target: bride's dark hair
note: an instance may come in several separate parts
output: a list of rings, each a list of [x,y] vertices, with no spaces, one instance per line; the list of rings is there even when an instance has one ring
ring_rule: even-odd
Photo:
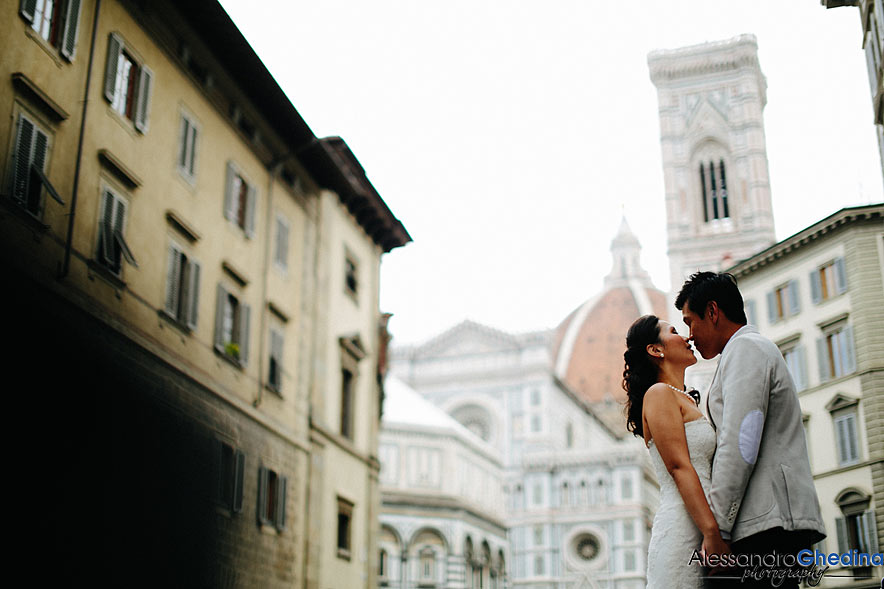
[[[627,333],[626,342],[627,349],[624,354],[625,365],[622,386],[627,394],[626,408],[627,430],[632,432],[636,437],[643,437],[642,414],[643,398],[647,390],[658,381],[658,368],[647,351],[647,346],[659,342],[659,318],[653,315],[644,315],[635,321],[630,327]]]

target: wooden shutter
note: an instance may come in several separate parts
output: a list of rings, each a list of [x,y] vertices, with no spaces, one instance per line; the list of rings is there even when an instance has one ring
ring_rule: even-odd
[[[847,529],[845,518],[841,517],[836,517],[836,530],[838,542],[839,552],[844,553],[849,552],[850,548],[848,540]]]
[[[287,267],[288,248],[289,238],[289,230],[288,226],[281,218],[277,218],[276,262],[283,267]]]
[[[28,200],[27,205],[28,210],[33,214],[38,215],[40,212],[42,199],[40,197],[42,190],[41,174],[44,170],[48,145],[48,136],[35,126],[33,151],[30,157],[30,165],[28,169],[28,174],[27,191],[26,196]]]
[[[836,433],[836,437],[838,456],[838,464],[844,464],[850,461],[850,456],[848,426],[847,420],[848,416],[839,416],[834,422]]]
[[[868,533],[868,543],[866,552],[870,554],[877,554],[879,551],[879,545],[875,514],[875,510],[868,510],[861,516],[865,521],[865,526]]]
[[[180,280],[180,274],[181,256],[180,251],[173,245],[169,245],[169,251],[165,308],[166,312],[180,320],[177,316],[177,312],[179,307],[179,300],[181,285],[179,284]]]
[[[281,530],[285,528],[286,516],[286,503],[287,481],[287,477],[283,476],[279,476],[277,479],[278,489],[277,497],[278,501],[277,503],[276,524],[277,529]]]
[[[233,511],[237,513],[242,511],[243,503],[244,474],[245,458],[244,451],[237,449],[235,452],[235,476],[233,502]]]
[[[816,269],[810,273],[811,295],[813,304],[819,304],[822,300],[822,287],[821,283],[820,270]]]
[[[257,510],[257,514],[258,522],[262,524],[266,522],[265,514],[266,508],[267,492],[268,474],[267,469],[260,465],[258,472],[258,487]]]
[[[850,374],[856,371],[856,363],[854,339],[853,328],[849,325],[842,330],[843,371],[844,370],[843,374]]]
[[[234,182],[236,175],[235,169],[232,163],[228,161],[226,169],[226,179],[224,201],[224,217],[229,220],[233,220],[235,216],[233,209],[233,199]]]
[[[820,381],[822,384],[830,379],[830,369],[826,341],[826,337],[824,336],[816,340],[817,355]]]
[[[30,23],[34,22],[37,0],[21,0],[20,5],[20,13],[25,20]]]
[[[214,342],[215,348],[223,351],[225,343],[223,340],[223,325],[225,310],[227,302],[227,293],[222,284],[217,284],[216,297],[215,333]]]
[[[769,323],[771,324],[775,323],[778,318],[776,295],[775,291],[771,291],[766,294],[768,311],[768,315]]]
[[[842,294],[847,291],[848,286],[846,274],[846,269],[844,259],[843,257],[838,257],[834,262],[834,272],[836,280],[836,290],[838,294]]]
[[[250,309],[249,305],[240,303],[240,314],[239,331],[237,341],[240,348],[240,362],[244,365],[248,363],[249,343]]]
[[[112,223],[114,208],[114,196],[108,191],[104,191],[104,200],[100,224],[100,233],[101,237],[100,241],[101,255],[106,263],[112,264],[114,259],[112,243],[113,244],[112,232],[113,230]]]
[[[257,195],[257,191],[253,185],[249,184],[247,190],[247,203],[245,223],[245,233],[248,238],[253,238],[255,233],[255,215]]]
[[[76,50],[81,0],[68,0],[66,10],[64,32],[61,47],[61,53],[68,61],[72,61]]]
[[[178,163],[179,167],[182,171],[187,172],[187,144],[189,123],[187,118],[183,115],[181,117],[181,122],[179,132],[179,154]]]
[[[135,117],[135,128],[142,133],[146,133],[149,125],[149,118],[150,102],[152,91],[152,81],[153,75],[151,70],[146,65],[142,65],[140,69],[137,94],[137,99]]]
[[[28,192],[30,161],[35,127],[33,123],[23,116],[19,116],[15,151],[13,157],[14,161],[13,166],[14,170],[13,179],[12,196],[19,201],[24,201]]]
[[[106,73],[104,91],[104,96],[109,102],[113,103],[115,94],[116,84],[117,68],[123,45],[119,36],[115,33],[111,33],[109,37],[108,50],[106,64]]]
[[[201,268],[200,264],[194,260],[190,260],[189,265],[190,272],[188,278],[189,282],[188,287],[188,299],[186,302],[187,314],[186,325],[192,330],[196,329],[198,321],[199,293],[199,288]]]
[[[793,280],[788,283],[788,288],[790,311],[791,316],[797,315],[800,311],[800,305],[799,286],[797,280]]]
[[[800,344],[796,347],[795,351],[797,360],[797,370],[798,374],[796,376],[796,390],[801,391],[807,388],[807,377],[806,354],[805,346]]]

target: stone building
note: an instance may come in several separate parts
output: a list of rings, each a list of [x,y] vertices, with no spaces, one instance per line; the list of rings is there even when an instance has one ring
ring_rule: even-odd
[[[872,111],[878,145],[882,163],[882,174],[884,174],[884,2],[880,0],[821,0],[821,4],[828,9],[846,6],[853,6],[858,7],[861,27],[862,41],[861,46],[865,53],[872,101]]]
[[[15,415],[29,441],[9,455],[16,475],[14,527],[20,535],[14,561],[50,580],[84,579],[97,586],[351,587],[375,585],[375,526],[379,509],[377,447],[380,410],[378,276],[381,255],[411,240],[341,138],[317,139],[217,1],[147,2],[120,0],[3,0],[0,42],[0,138],[0,253],[4,274],[3,305],[9,312],[3,347],[9,380],[22,390],[9,396],[7,415]]]
[[[884,293],[884,204],[845,208],[728,269],[737,277],[751,322],[780,347],[798,391],[815,483],[828,536],[816,549],[826,552],[878,552],[884,533],[884,307],[880,304]],[[884,567],[832,567],[821,587],[879,587]]]
[[[504,520],[503,469],[499,451],[396,378],[391,376],[385,383],[386,399],[379,446],[381,497],[381,508],[378,570],[380,586],[401,589],[421,587],[452,589],[467,587],[502,589],[507,587],[509,548]]]
[[[510,554],[506,567],[512,587],[562,589],[640,589],[646,585],[646,559],[652,516],[659,494],[643,443],[626,432],[620,391],[625,335],[630,324],[641,314],[661,311],[665,295],[653,288],[639,261],[640,246],[624,220],[612,244],[613,265],[603,291],[572,312],[557,329],[514,335],[466,321],[420,345],[394,349],[390,371],[495,449],[501,457],[504,481],[504,522],[509,533]],[[592,372],[605,362],[611,363],[593,376]],[[466,583],[466,587],[477,589],[483,585]]]

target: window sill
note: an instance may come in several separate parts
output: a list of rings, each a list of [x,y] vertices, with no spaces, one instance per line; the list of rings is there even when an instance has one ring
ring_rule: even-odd
[[[90,259],[87,263],[89,270],[88,276],[91,280],[95,276],[97,276],[116,288],[119,296],[120,292],[126,288],[127,284],[120,276],[108,268],[103,264],[94,259]]]
[[[272,524],[261,522],[263,523],[259,523],[259,527],[262,534],[270,535],[273,536],[277,536],[281,533],[279,529]]]
[[[0,200],[8,211],[17,217],[31,229],[36,232],[47,233],[49,229],[49,225],[42,222],[39,217],[33,214],[29,211],[21,204],[10,196],[6,196]]]
[[[242,361],[229,355],[222,349],[217,346],[216,345],[213,349],[218,356],[240,370],[244,370],[244,365]]]
[[[337,557],[340,559],[345,560],[349,562],[351,559],[351,555],[350,550],[341,548],[337,548]]]
[[[62,58],[59,50],[53,46],[38,33],[34,30],[30,24],[26,23],[25,34],[32,40],[54,61],[56,66],[59,68],[63,67],[67,60]]]
[[[191,335],[194,331],[185,324],[181,322],[176,318],[171,315],[164,309],[161,309],[157,311],[158,316],[170,325],[179,331],[184,335]]]
[[[282,393],[279,387],[276,387],[268,383],[265,383],[264,387],[265,389],[279,398],[282,399],[283,397]]]

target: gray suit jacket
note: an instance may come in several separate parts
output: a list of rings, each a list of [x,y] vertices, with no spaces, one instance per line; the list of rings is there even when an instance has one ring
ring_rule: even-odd
[[[826,535],[812,478],[798,397],[783,357],[776,345],[762,336],[751,326],[744,326],[733,335],[724,348],[707,399],[707,412],[716,430],[717,447],[713,463],[710,493],[711,508],[724,537],[736,541],[765,530],[778,527],[788,530],[816,530],[819,540]]]

